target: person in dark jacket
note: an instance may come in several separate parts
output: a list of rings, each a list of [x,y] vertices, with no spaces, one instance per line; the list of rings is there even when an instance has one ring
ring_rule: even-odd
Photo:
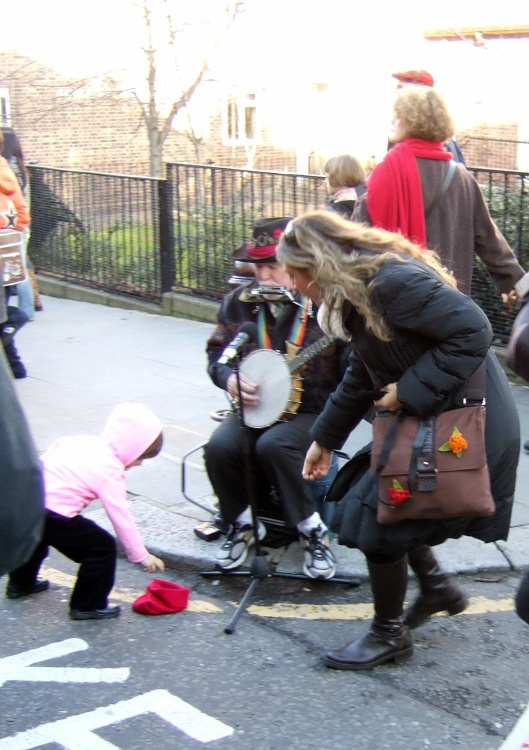
[[[491,325],[483,312],[470,298],[457,290],[455,281],[434,255],[399,235],[351,222],[321,210],[299,217],[285,230],[276,255],[292,276],[298,290],[321,302],[318,315],[322,330],[352,341],[347,373],[311,429],[314,441],[307,454],[302,475],[309,480],[325,475],[332,449],[340,447],[359,423],[371,403],[373,387],[385,393],[374,405],[394,412],[402,408],[412,415],[423,417],[461,406],[467,381],[485,359],[492,339]],[[429,547],[466,534],[488,541],[507,537],[508,529],[503,506],[510,507],[509,481],[502,477],[502,456],[491,454],[487,443],[492,489],[497,511],[493,516],[479,519],[460,518],[441,521],[404,521],[389,526],[376,522],[377,487],[368,471],[349,491],[348,499],[356,505],[356,520],[347,545],[357,547],[366,555],[376,615],[368,632],[348,646],[325,654],[324,663],[331,668],[359,670],[410,657],[413,649],[410,632],[416,617],[425,619],[423,610],[403,613],[409,552],[422,546]],[[516,410],[507,385],[488,397],[503,415],[495,426],[504,456],[518,449],[519,439]],[[464,608],[465,602],[457,588],[442,579],[443,608],[454,614]],[[434,585],[425,598],[429,605],[437,593]]]
[[[455,164],[451,176],[447,173],[454,160],[442,145],[455,128],[446,104],[437,91],[427,85],[404,86],[395,97],[393,114],[395,146],[370,175],[366,197],[355,206],[354,220],[400,233],[421,245],[437,252],[442,262],[454,275],[461,291],[470,296],[475,258],[479,256],[507,307],[519,296],[523,298],[529,288],[529,278],[491,217],[479,185],[472,175],[461,165]],[[515,480],[519,456],[519,445],[514,439],[506,452],[500,440],[502,416],[501,401],[496,398],[496,393],[505,393],[508,387],[507,379],[493,352],[489,351],[486,361],[487,378],[486,385],[487,412],[486,427],[489,465],[493,470],[493,493],[502,499],[502,516],[496,518],[501,534],[507,535],[514,499]],[[409,562],[419,581],[422,593],[409,614],[409,622],[415,627],[422,624],[428,617],[452,604],[457,588],[441,570],[432,551],[423,545],[409,552]],[[507,413],[513,413],[512,430],[519,430],[519,419],[510,404]]]
[[[330,547],[327,526],[315,506],[311,484],[302,477],[303,460],[311,441],[309,430],[330,394],[341,380],[346,364],[345,345],[333,342],[310,360],[302,373],[302,397],[297,411],[286,421],[278,421],[287,404],[280,401],[284,383],[290,391],[290,378],[282,384],[276,372],[285,358],[275,357],[269,366],[274,383],[265,383],[266,368],[252,377],[244,372],[244,359],[257,350],[273,350],[289,357],[298,350],[319,342],[323,334],[317,323],[315,307],[310,299],[293,292],[290,279],[275,257],[277,242],[289,218],[262,219],[253,226],[253,241],[242,246],[236,255],[238,259],[253,264],[255,278],[228,293],[220,306],[217,325],[207,343],[208,372],[214,384],[227,392],[234,402],[242,397],[244,418],[250,426],[251,458],[255,476],[254,487],[268,495],[272,486],[279,503],[281,517],[298,535],[304,552],[303,572],[311,578],[331,578],[335,573],[335,559]],[[216,553],[216,566],[227,571],[243,564],[255,540],[248,488],[242,478],[244,471],[244,443],[239,416],[233,413],[223,420],[210,439],[205,449],[206,466],[209,478],[219,502],[222,519],[229,525],[228,536]],[[255,323],[258,340],[243,347],[240,374],[241,394],[239,394],[234,360],[222,363],[222,355],[243,324]],[[267,529],[259,522],[259,538],[263,539]]]
[[[325,165],[325,186],[329,196],[329,201],[326,207],[329,210],[334,211],[347,218],[351,218],[357,200],[366,193],[365,173],[361,164],[357,158],[349,154],[342,154],[330,158]]]

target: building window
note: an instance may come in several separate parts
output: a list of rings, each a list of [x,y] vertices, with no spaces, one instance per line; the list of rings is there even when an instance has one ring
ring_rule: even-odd
[[[232,95],[228,96],[224,112],[224,118],[223,139],[226,144],[241,143],[245,144],[258,142],[260,137],[257,119],[256,98],[255,94],[248,94],[245,96],[238,96]]]
[[[11,126],[11,115],[9,94],[9,90],[6,88],[0,88],[0,124],[3,126]]]

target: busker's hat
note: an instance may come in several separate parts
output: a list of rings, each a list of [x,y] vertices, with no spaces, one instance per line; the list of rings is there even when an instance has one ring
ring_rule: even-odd
[[[266,218],[255,222],[253,226],[253,235],[251,241],[242,245],[236,249],[233,255],[233,260],[254,263],[276,263],[275,253],[280,237],[290,221],[291,217],[285,218]]]
[[[392,74],[392,77],[404,83],[407,83],[432,87],[434,86],[434,80],[431,74],[424,70],[407,70],[409,71],[400,72]]]
[[[137,598],[132,604],[132,608],[139,613],[149,615],[159,615],[179,612],[187,607],[189,596],[191,590],[178,584],[159,579],[153,579],[146,588],[146,593]]]

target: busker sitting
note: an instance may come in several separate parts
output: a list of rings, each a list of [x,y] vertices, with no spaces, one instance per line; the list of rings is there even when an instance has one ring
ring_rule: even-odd
[[[304,552],[303,573],[312,578],[330,579],[336,573],[335,559],[330,547],[328,529],[315,508],[311,484],[302,477],[303,460],[311,442],[309,431],[329,395],[341,380],[346,362],[347,344],[334,342],[309,361],[303,372],[303,391],[299,409],[286,421],[277,421],[267,426],[249,428],[254,487],[273,489],[288,528],[296,529]],[[241,353],[243,360],[252,351],[273,349],[285,355],[288,349],[296,351],[318,341],[323,335],[316,318],[316,307],[312,301],[294,290],[291,279],[275,256],[276,245],[290,218],[268,218],[254,223],[252,241],[242,246],[234,255],[234,259],[252,263],[255,277],[228,293],[222,302],[217,317],[217,325],[207,342],[208,371],[212,381],[235,401],[239,398],[237,379],[233,360],[225,363],[219,361],[224,350],[245,323],[255,323],[258,340],[243,347]],[[227,416],[212,435],[205,449],[206,469],[219,503],[222,518],[229,526],[227,537],[216,552],[216,566],[224,570],[232,570],[242,565],[255,541],[249,493],[244,481],[243,439],[239,416],[235,412]],[[259,384],[240,372],[240,382],[243,411],[263,404]],[[265,536],[266,527],[259,521],[258,535],[261,541]]]

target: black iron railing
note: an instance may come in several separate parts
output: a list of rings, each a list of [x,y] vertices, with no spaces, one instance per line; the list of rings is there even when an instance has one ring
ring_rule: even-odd
[[[529,174],[510,170],[471,169],[484,194],[491,214],[501,232],[506,238],[523,268],[529,269]],[[505,343],[509,336],[515,314],[506,310],[482,262],[476,258],[472,286],[472,297],[486,313],[490,320],[498,343]]]
[[[30,166],[30,204],[32,220],[28,252],[39,272],[91,287],[153,299],[159,299],[162,291],[161,277],[163,237],[172,244],[170,210],[160,210],[168,203],[162,199],[167,189],[166,181],[147,178]],[[163,236],[160,224],[162,219],[166,222]]]
[[[232,254],[241,243],[251,237],[252,223],[257,217],[291,217],[310,209],[325,206],[325,196],[321,189],[323,179],[317,176],[184,164],[167,164],[167,177],[173,197],[175,212],[175,261],[177,286],[217,298],[227,290],[227,279],[233,270]]]
[[[326,197],[321,176],[239,169],[212,165],[166,164],[166,179],[117,175],[30,166],[32,224],[29,253],[38,271],[74,283],[160,302],[163,293],[174,290],[219,300],[229,288],[227,280],[233,271],[232,252],[251,235],[252,222],[257,218],[299,215],[306,210],[325,207]],[[470,168],[484,192],[492,215],[525,269],[529,267],[529,174],[515,171]],[[472,294],[488,315],[498,341],[505,341],[510,331],[513,315],[506,313],[483,265],[477,259]]]

